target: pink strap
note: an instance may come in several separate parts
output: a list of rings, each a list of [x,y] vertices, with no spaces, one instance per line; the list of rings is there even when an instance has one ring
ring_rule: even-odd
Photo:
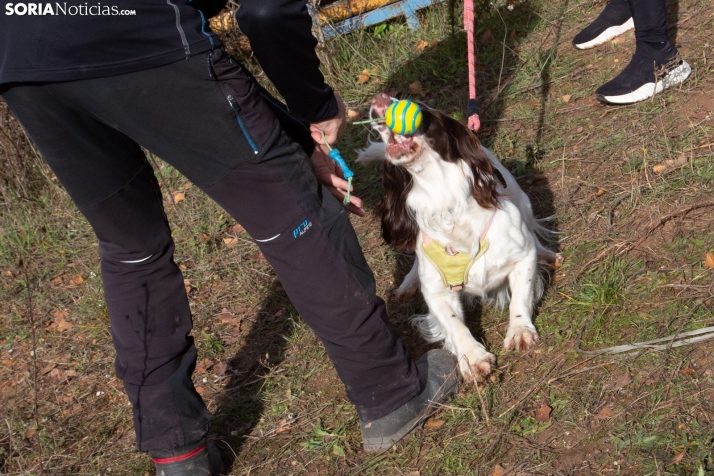
[[[469,79],[469,99],[476,99],[476,83],[475,60],[475,56],[474,19],[474,7],[473,0],[465,0],[464,9],[464,28],[467,33],[467,39]],[[474,131],[478,131],[480,127],[480,121],[478,113],[468,117],[468,127]]]

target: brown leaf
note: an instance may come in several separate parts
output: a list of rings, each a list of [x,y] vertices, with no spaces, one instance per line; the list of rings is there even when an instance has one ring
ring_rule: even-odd
[[[347,119],[350,121],[354,121],[360,117],[360,113],[357,111],[353,109],[348,109],[347,112]]]
[[[39,372],[43,375],[48,373],[56,367],[56,364],[54,363],[50,363]]]
[[[567,104],[569,102],[572,97],[572,95],[570,94],[565,94],[567,95],[563,95],[562,98],[563,102]]]
[[[81,275],[79,275],[70,279],[70,283],[76,285],[83,283],[84,281]]]
[[[227,232],[232,235],[237,235],[242,232],[244,231],[244,227],[239,224],[235,224],[228,228]]]
[[[230,366],[227,361],[221,361],[218,365],[215,370],[215,375],[219,376],[223,376],[227,374],[227,373],[230,369]]]
[[[416,47],[418,50],[422,51],[429,47],[429,42],[428,42],[424,40],[419,40]]]
[[[662,164],[658,164],[653,167],[653,172],[656,173],[660,173],[667,169],[666,165]]]
[[[620,389],[628,385],[632,382],[632,377],[629,372],[624,372],[621,376],[617,377],[613,377],[613,379],[605,386],[608,390],[615,391]]]
[[[63,280],[62,276],[58,276],[50,280],[49,284],[52,286],[56,286],[60,285],[63,281]]]
[[[500,464],[496,464],[496,466],[494,468],[491,476],[503,476],[505,473],[506,475],[506,469],[502,466]]]
[[[706,269],[710,269],[714,268],[714,253],[710,252],[707,252],[706,254],[704,266]]]
[[[51,380],[57,383],[63,382],[65,379],[65,372],[58,368],[56,368],[51,371],[49,376]]]
[[[692,376],[696,374],[696,373],[695,369],[691,368],[685,368],[681,370],[681,374],[686,375]]]
[[[357,80],[357,84],[363,84],[369,81],[370,79],[370,75],[368,70],[364,69],[359,75]]]
[[[207,358],[203,358],[197,363],[195,371],[198,374],[204,373],[206,372],[213,367],[216,363],[216,361],[212,359]]]
[[[478,43],[481,45],[486,45],[494,42],[495,40],[493,35],[490,29],[488,29],[482,33],[478,38]]]
[[[597,193],[596,192],[596,197],[599,197],[605,194],[607,192],[603,189],[599,189]]]
[[[191,188],[192,188],[193,184],[191,182],[187,182],[182,186],[183,190],[187,190]]]
[[[277,434],[287,432],[291,430],[291,425],[289,424],[287,419],[282,419],[279,423],[279,428],[274,432]]]
[[[686,454],[686,448],[674,457],[672,459],[669,464],[671,465],[675,465],[680,463]]]
[[[510,33],[510,35],[509,33],[510,38],[516,38],[516,31],[514,28]]]
[[[191,283],[189,279],[184,279],[184,285],[186,293],[189,293],[191,290],[192,289],[190,285]]]
[[[613,410],[608,406],[607,406],[603,408],[595,415],[596,420],[597,419],[606,419],[612,417],[614,414]]]
[[[424,428],[429,429],[437,429],[441,427],[445,424],[445,420],[438,420],[430,419],[424,424]]]
[[[238,242],[237,238],[233,237],[224,237],[222,240],[228,249],[229,248],[233,248],[237,246]]]
[[[196,392],[200,394],[201,395],[203,395],[204,391],[205,391],[203,387],[202,386],[199,386],[195,387]]]
[[[421,83],[419,81],[415,81],[409,85],[408,90],[409,94],[413,94],[423,96],[424,94]]]
[[[31,439],[37,432],[37,430],[33,428],[29,428],[25,433],[25,439]]]
[[[181,191],[171,191],[171,196],[174,204],[175,203],[179,203],[185,199],[185,193]]]
[[[540,408],[533,412],[533,417],[536,422],[543,423],[550,421],[550,416],[553,408],[546,404],[542,404]]]
[[[523,121],[519,120],[515,122],[513,126],[513,130],[514,132],[520,130],[522,126],[522,122]]]

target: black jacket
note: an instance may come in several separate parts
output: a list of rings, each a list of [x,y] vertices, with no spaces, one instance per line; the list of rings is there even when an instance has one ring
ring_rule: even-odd
[[[54,82],[114,76],[164,65],[221,46],[220,39],[210,31],[207,18],[217,13],[226,2],[221,0],[77,0],[35,3],[1,0],[0,9],[0,85],[16,82]],[[332,90],[325,84],[314,49],[317,42],[311,32],[311,20],[304,0],[243,0],[236,16],[241,29],[248,37],[255,55],[269,78],[284,97],[291,112],[307,122],[316,122],[336,116],[337,108]]]

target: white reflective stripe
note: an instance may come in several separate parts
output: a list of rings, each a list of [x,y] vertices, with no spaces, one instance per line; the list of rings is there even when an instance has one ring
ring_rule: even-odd
[[[132,264],[140,263],[145,261],[149,259],[154,255],[152,254],[145,258],[137,260],[125,261],[120,261],[121,263]]]
[[[279,237],[282,234],[277,234],[279,235],[275,235],[275,236],[268,239],[262,240],[255,239],[255,241],[260,242],[266,242],[271,241]]]

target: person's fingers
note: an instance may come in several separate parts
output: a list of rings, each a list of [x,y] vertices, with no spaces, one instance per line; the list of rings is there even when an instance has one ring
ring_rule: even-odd
[[[358,197],[353,195],[350,196],[350,200],[348,204],[344,205],[343,201],[346,194],[344,191],[334,187],[326,186],[326,187],[334,197],[338,199],[348,211],[359,216],[365,216],[362,200]]]

